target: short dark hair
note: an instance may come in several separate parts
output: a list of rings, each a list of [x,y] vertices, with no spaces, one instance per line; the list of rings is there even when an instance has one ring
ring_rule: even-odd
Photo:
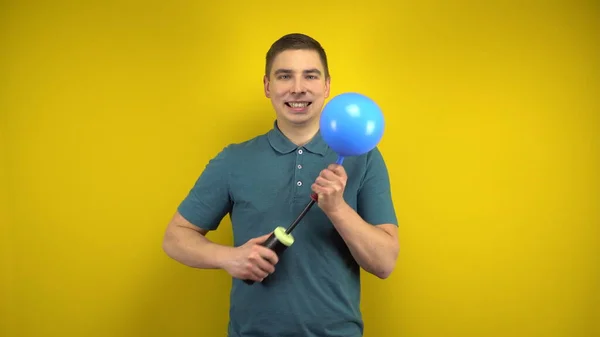
[[[272,44],[266,55],[266,61],[265,74],[268,78],[271,70],[274,58],[280,53],[286,50],[298,50],[303,49],[316,51],[319,55],[324,68],[325,76],[327,79],[330,75],[328,65],[326,52],[319,42],[313,38],[307,35],[299,33],[292,33],[283,36]]]

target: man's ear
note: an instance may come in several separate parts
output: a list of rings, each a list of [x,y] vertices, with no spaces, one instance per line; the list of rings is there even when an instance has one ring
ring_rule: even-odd
[[[330,94],[330,84],[331,78],[328,76],[325,81],[325,93],[324,91],[325,98],[328,98]]]
[[[270,98],[270,83],[268,77],[265,75],[263,78],[264,89],[265,95],[268,98]]]

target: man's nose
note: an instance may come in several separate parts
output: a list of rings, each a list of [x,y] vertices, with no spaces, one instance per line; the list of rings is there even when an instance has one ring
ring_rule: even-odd
[[[295,79],[293,84],[292,91],[295,94],[301,93],[305,93],[306,91],[305,83],[304,82],[302,78],[298,78],[296,79]]]

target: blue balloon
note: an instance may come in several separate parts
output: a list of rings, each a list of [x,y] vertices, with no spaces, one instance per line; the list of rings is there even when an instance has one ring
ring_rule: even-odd
[[[343,93],[334,97],[324,106],[320,120],[320,131],[321,135],[330,148],[336,152],[340,157],[339,164],[344,159],[342,157],[363,155],[376,147],[382,138],[384,130],[384,120],[382,111],[379,107],[373,100],[366,96],[358,93]]]

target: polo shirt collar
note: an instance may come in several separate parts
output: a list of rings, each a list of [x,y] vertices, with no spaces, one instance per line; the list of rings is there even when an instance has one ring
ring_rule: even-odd
[[[275,121],[272,129],[268,132],[267,137],[270,144],[275,150],[283,154],[290,153],[296,150],[298,146],[289,140],[281,131],[278,127],[276,121]],[[318,154],[325,155],[328,149],[328,146],[322,138],[319,131],[308,143],[303,146],[307,151]]]

